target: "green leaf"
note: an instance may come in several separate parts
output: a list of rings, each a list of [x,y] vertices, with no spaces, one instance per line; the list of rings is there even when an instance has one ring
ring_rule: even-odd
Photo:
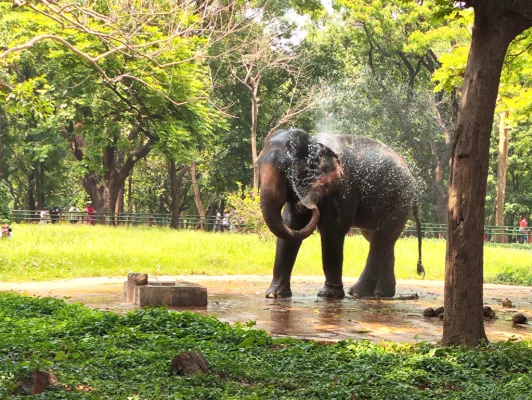
[[[433,348],[428,352],[429,357],[436,357],[442,355],[444,355],[447,351],[447,349],[445,348]]]
[[[253,337],[249,336],[250,337],[247,337],[237,345],[241,348],[247,347],[251,347],[255,345],[255,340]]]
[[[63,351],[57,351],[54,358],[54,361],[62,361],[66,359],[67,357],[65,352]]]

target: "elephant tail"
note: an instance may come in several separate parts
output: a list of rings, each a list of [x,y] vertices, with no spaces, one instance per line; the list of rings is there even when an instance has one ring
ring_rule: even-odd
[[[413,213],[416,224],[416,229],[418,240],[418,252],[419,256],[417,266],[417,274],[419,275],[423,275],[423,279],[425,276],[425,270],[422,264],[422,237],[421,224],[419,216],[419,211],[417,202],[414,201],[413,206],[412,204],[413,209]]]

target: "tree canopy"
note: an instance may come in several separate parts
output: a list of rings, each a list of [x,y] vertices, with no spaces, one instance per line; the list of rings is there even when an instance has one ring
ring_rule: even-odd
[[[349,133],[374,137],[398,149],[417,174],[424,221],[446,223],[447,195],[454,130],[472,35],[474,12],[467,4],[444,1],[388,1],[342,0],[324,8],[320,1],[264,1],[148,2],[128,3],[97,0],[81,3],[38,1],[0,3],[0,103],[0,173],[16,208],[31,209],[92,201],[100,211],[125,210],[198,214],[189,168],[192,161],[197,165],[197,185],[207,213],[213,213],[242,184],[244,188],[258,185],[254,166],[265,137],[276,128],[295,126],[310,130]],[[513,225],[519,216],[532,212],[529,140],[531,107],[531,33],[525,30],[511,43],[503,66],[496,113],[507,112],[506,122],[510,135],[504,224]],[[485,221],[494,221],[497,174],[497,128],[493,127],[485,211]]]

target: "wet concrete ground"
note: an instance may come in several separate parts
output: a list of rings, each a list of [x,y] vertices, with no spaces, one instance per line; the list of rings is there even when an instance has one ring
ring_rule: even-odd
[[[262,276],[184,276],[178,277],[158,277],[160,281],[183,280],[207,286],[209,303],[207,307],[186,309],[204,314],[217,316],[220,320],[232,323],[239,322],[256,321],[256,327],[265,330],[278,337],[289,336],[324,341],[334,341],[344,339],[366,339],[373,342],[390,341],[408,342],[423,341],[437,342],[442,336],[442,321],[437,318],[423,318],[424,308],[443,306],[443,282],[410,280],[397,282],[397,296],[407,296],[418,293],[419,300],[383,300],[346,298],[342,300],[325,300],[315,296],[322,285],[323,277],[294,277],[292,283],[293,299],[264,299],[264,292],[269,285],[270,277]],[[67,297],[69,302],[81,302],[90,307],[121,312],[128,311],[136,307],[122,302],[122,284],[126,278],[89,278],[64,281],[16,283],[0,283],[0,290],[14,290],[42,296]],[[519,311],[532,320],[532,287],[524,287],[486,284],[484,288],[484,302],[496,312],[497,319],[484,322],[488,337],[492,342],[511,338],[532,340],[532,325],[514,325],[510,318]],[[507,296],[515,306],[510,309],[503,308],[501,303]],[[357,279],[346,279],[344,283],[348,288]]]

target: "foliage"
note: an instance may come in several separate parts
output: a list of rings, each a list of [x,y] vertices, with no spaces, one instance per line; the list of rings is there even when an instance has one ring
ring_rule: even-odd
[[[13,196],[13,206],[19,209],[37,209],[57,203],[64,209],[70,203],[82,203],[92,196],[106,198],[105,187],[119,191],[128,176],[133,176],[132,209],[154,212],[170,210],[169,174],[166,162],[173,159],[182,171],[193,160],[198,163],[200,190],[208,214],[224,206],[224,200],[242,182],[244,188],[252,185],[253,160],[251,156],[252,100],[245,84],[253,74],[257,79],[257,153],[268,133],[277,126],[298,126],[312,131],[323,130],[374,137],[400,150],[414,167],[424,190],[421,208],[425,220],[444,222],[452,128],[469,49],[473,12],[461,2],[395,0],[391,1],[339,0],[326,10],[319,0],[257,1],[154,2],[105,7],[97,0],[85,1],[82,6],[63,0],[56,2],[0,2],[0,114],[3,178]],[[531,55],[532,33],[524,32],[510,46],[503,70],[497,112],[508,112],[510,143],[505,215],[507,225],[515,223],[515,217],[532,212],[529,193],[532,189],[530,128],[532,104]],[[486,215],[488,221],[494,213],[497,172],[496,139],[492,144]],[[195,209],[189,175],[182,179],[180,212]],[[204,5],[202,13],[193,7]]]
[[[9,212],[11,208],[11,205],[12,199],[8,189],[2,181],[0,179],[0,220],[9,219]]]
[[[37,202],[40,209],[44,204],[44,195],[55,190],[44,186],[50,177],[43,171],[65,161],[76,162],[77,181],[81,182],[98,209],[114,210],[118,192],[135,164],[155,148],[170,159],[191,159],[198,146],[209,142],[213,127],[223,126],[223,119],[209,100],[210,79],[208,69],[202,59],[211,39],[215,41],[213,33],[203,27],[204,22],[228,10],[208,7],[203,14],[185,3],[136,3],[131,9],[102,7],[98,2],[88,2],[82,7],[61,2],[52,4],[24,5],[13,10],[4,2],[0,8],[0,40],[4,48],[27,50],[2,53],[4,66],[2,74],[8,94],[0,98],[0,103],[5,106],[10,134],[17,145],[22,142],[26,131],[34,134],[26,139],[28,151],[43,150],[38,154],[29,154],[31,162],[39,163],[26,173],[37,171],[40,196]],[[222,26],[216,34],[228,34]],[[67,143],[72,156],[66,157]],[[29,209],[37,206],[30,202]]]
[[[324,86],[328,88],[323,94],[322,107],[314,113],[315,130],[373,137],[399,150],[415,167],[420,186],[427,189],[422,198],[422,209],[426,219],[443,223],[446,216],[445,186],[448,174],[448,160],[450,156],[453,120],[455,116],[455,92],[448,95],[439,90],[435,91],[436,84],[431,79],[441,63],[439,59],[449,48],[455,34],[448,20],[433,21],[435,6],[433,2],[407,2],[400,0],[387,2],[375,1],[351,0],[337,2],[340,12],[327,20],[324,27],[314,27],[303,45],[312,61],[311,73],[324,80]]]
[[[37,281],[83,277],[122,276],[141,270],[151,275],[231,275],[238,274],[271,275],[275,251],[275,240],[260,240],[257,235],[230,233],[210,233],[188,230],[173,231],[167,228],[145,227],[134,228],[78,225],[37,225],[15,224],[13,228],[14,238],[10,241],[0,241],[0,282]],[[485,248],[484,265],[484,276],[487,283],[498,282],[498,276],[506,271],[519,271],[512,283],[527,284],[531,278],[532,253],[528,246],[487,244]],[[294,275],[323,276],[319,233],[303,241],[294,269]],[[364,268],[369,248],[368,242],[360,235],[346,236],[345,245],[343,276],[353,278],[359,276]],[[395,274],[398,279],[420,279],[416,274],[417,250],[417,238],[405,238],[398,241],[395,250]],[[442,280],[444,276],[445,256],[445,240],[423,239],[423,260],[428,280]]]
[[[260,206],[260,194],[252,189],[245,191],[241,183],[238,183],[238,189],[234,192],[230,193],[227,198],[227,205],[231,211],[231,213],[239,224],[244,224],[250,232],[254,232],[257,233],[260,239],[273,240],[274,237],[265,223]]]
[[[435,347],[427,343],[405,344],[344,341],[329,345],[293,339],[273,339],[264,332],[239,325],[232,327],[213,318],[162,309],[137,310],[121,316],[50,298],[31,298],[12,293],[0,293],[0,353],[0,397],[18,398],[13,393],[20,381],[36,368],[53,371],[59,383],[47,389],[40,397],[44,399],[74,398],[187,399],[261,399],[265,398],[288,399],[423,399],[430,398],[453,399],[484,399],[489,398],[524,399],[532,382],[532,347],[530,342],[489,344],[472,350]],[[170,360],[178,353],[189,350],[202,352],[208,361],[210,372],[207,376],[175,376],[169,372]]]

